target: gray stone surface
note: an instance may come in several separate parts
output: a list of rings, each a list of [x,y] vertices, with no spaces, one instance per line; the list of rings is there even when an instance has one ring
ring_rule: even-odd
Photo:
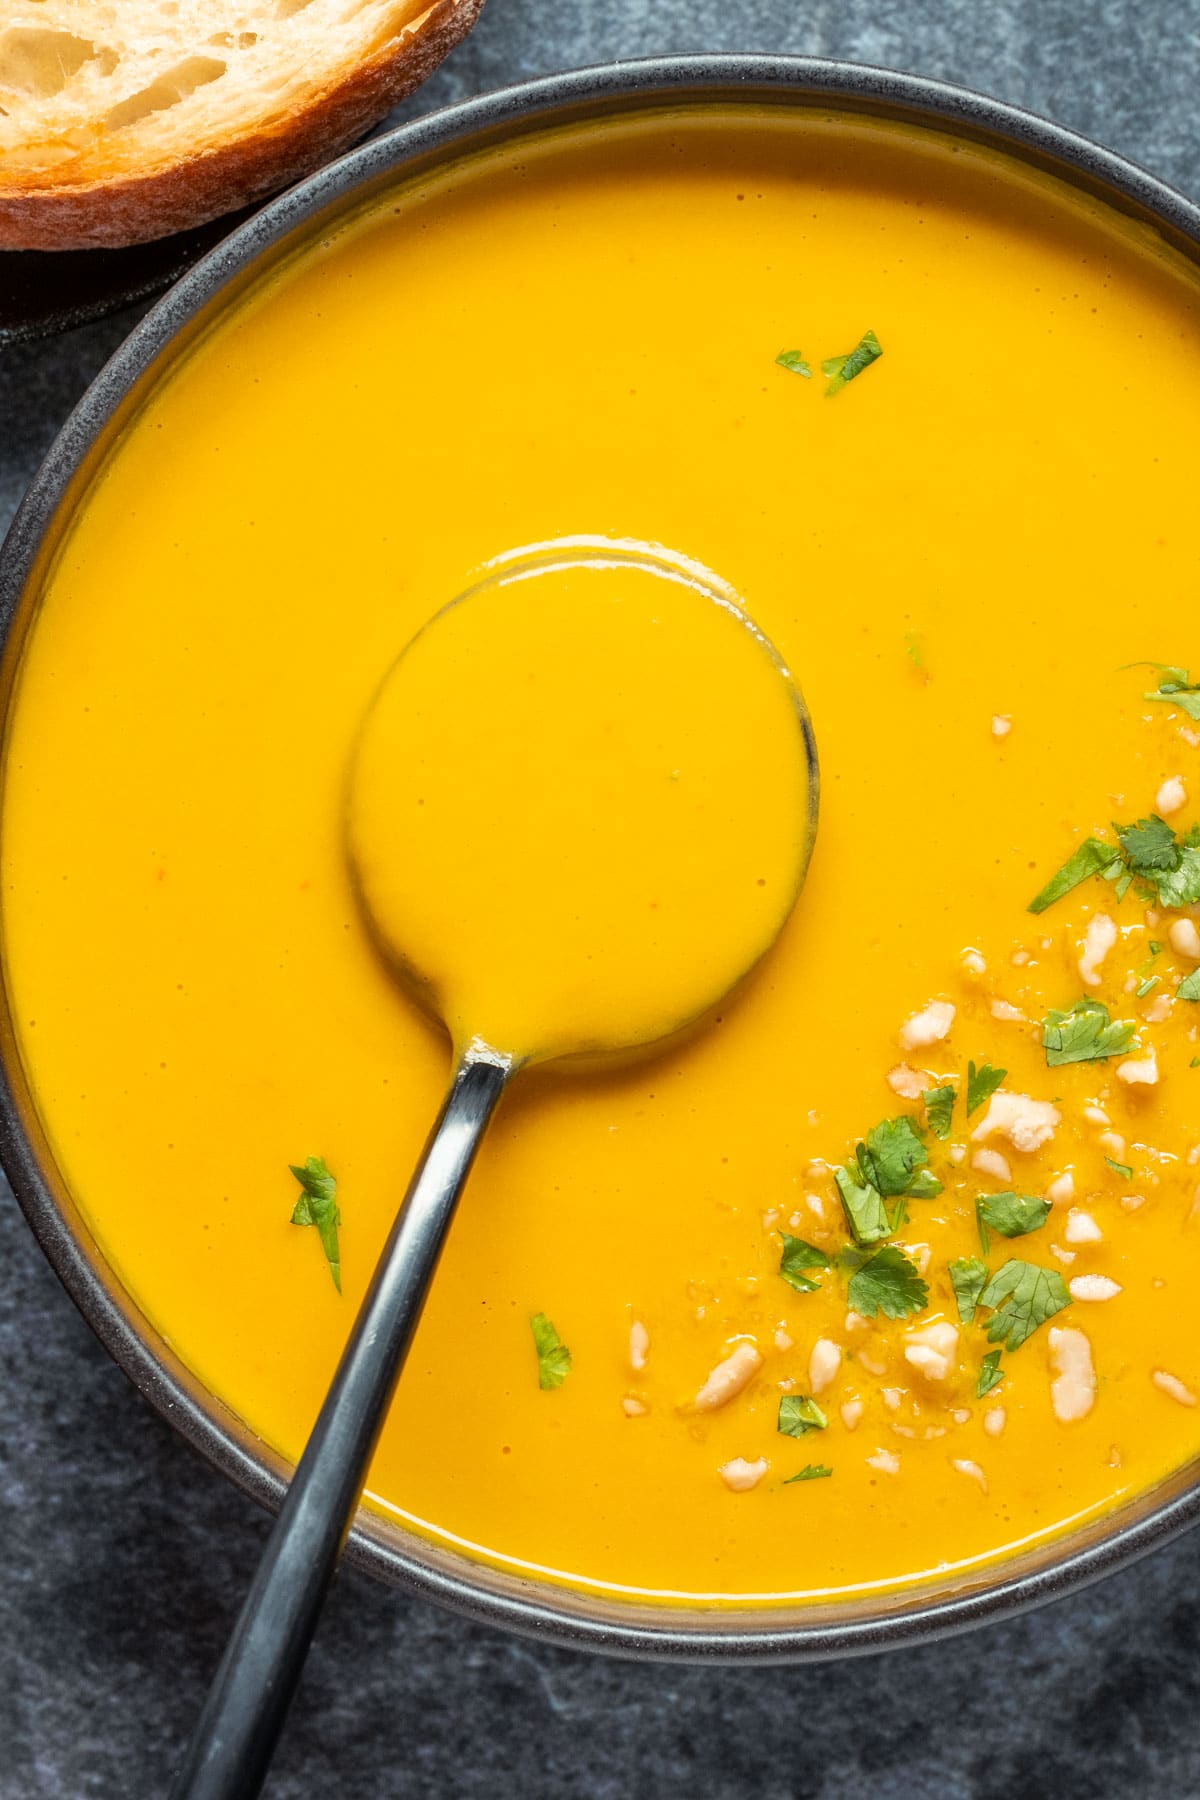
[[[1189,1538],[1103,1585],[1041,1613],[949,1644],[851,1665],[802,1670],[720,1671],[613,1663],[525,1644],[383,1590],[354,1573],[340,1577],[268,1790],[273,1800],[422,1800],[434,1796],[554,1796],[558,1800],[868,1800],[1058,1800],[1200,1794],[1200,1538]],[[0,1590],[0,1800],[135,1800],[161,1793],[265,1534],[265,1519],[183,1447],[128,1388],[61,1293],[7,1195],[0,1199],[0,1486],[4,1554]],[[491,0],[474,36],[407,108],[407,114],[558,67],[661,51],[758,49],[836,56],[940,75],[1047,113],[1140,161],[1200,197],[1200,0],[837,0],[796,7],[772,0],[732,8],[715,0],[585,0],[556,12],[531,0]],[[131,313],[0,359],[0,525],[71,403],[133,320]]]

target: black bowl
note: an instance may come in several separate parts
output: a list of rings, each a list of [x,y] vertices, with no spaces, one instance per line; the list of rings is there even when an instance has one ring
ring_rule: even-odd
[[[194,266],[137,327],[95,381],[57,438],[13,523],[0,557],[0,705],[6,712],[22,640],[34,610],[39,581],[76,498],[139,394],[209,315],[319,220],[393,180],[546,127],[657,107],[742,102],[793,109],[816,108],[900,121],[980,143],[1056,177],[1143,225],[1200,265],[1200,209],[1143,171],[1077,135],[1003,104],[940,83],[861,66],[775,56],[680,57],[618,64],[552,77],[455,106],[371,141],[270,203]],[[481,1620],[565,1643],[623,1655],[704,1660],[814,1660],[925,1641],[1065,1594],[1173,1538],[1200,1518],[1200,1461],[1090,1525],[974,1573],[846,1602],[738,1612],[634,1605],[552,1587],[472,1562],[362,1511],[346,1546],[349,1559],[374,1573]],[[274,1510],[291,1471],[184,1368],[109,1270],[57,1172],[23,1077],[6,992],[0,996],[0,1156],[24,1211],[50,1261],[102,1342],[144,1395],[210,1461]]]

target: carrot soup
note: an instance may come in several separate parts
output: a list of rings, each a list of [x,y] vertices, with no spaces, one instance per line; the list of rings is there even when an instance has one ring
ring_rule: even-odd
[[[657,545],[727,581],[802,684],[821,752],[822,820],[804,891],[775,949],[705,1031],[620,1071],[533,1070],[504,1105],[472,1177],[370,1474],[368,1503],[407,1528],[491,1563],[590,1591],[733,1607],[851,1593],[976,1567],[1114,1508],[1200,1451],[1200,1353],[1192,1323],[1200,1246],[1200,649],[1195,640],[1194,437],[1200,410],[1200,282],[1182,258],[1100,204],[980,147],[896,124],[732,106],[667,112],[540,134],[395,189],[293,254],[222,313],[147,394],[94,475],[38,595],[8,722],[0,822],[4,970],[25,1073],[56,1160],[113,1270],[181,1359],[271,1447],[298,1457],[446,1080],[449,1049],[377,952],[358,908],[344,838],[346,773],[373,695],[408,641],[499,557],[582,538]],[[579,681],[622,678],[595,646],[579,610]],[[715,885],[689,946],[702,964],[723,916]],[[487,855],[512,884],[521,834],[496,832]],[[428,959],[454,958],[453,922],[424,919]],[[494,642],[492,701],[518,678]],[[452,744],[434,774],[457,792]],[[716,729],[752,731],[733,703]]]

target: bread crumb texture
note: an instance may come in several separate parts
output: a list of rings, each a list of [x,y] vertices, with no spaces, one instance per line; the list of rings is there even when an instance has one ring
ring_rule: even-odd
[[[297,178],[344,149],[431,72],[474,22],[483,0],[258,0],[163,0],[136,8],[109,0],[0,0],[0,248],[80,249],[147,241],[234,210]]]

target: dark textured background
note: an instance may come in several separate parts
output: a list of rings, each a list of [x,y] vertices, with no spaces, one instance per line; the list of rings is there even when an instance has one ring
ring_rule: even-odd
[[[417,1800],[429,1796],[761,1800],[1011,1800],[1200,1795],[1200,1536],[1193,1536],[1089,1592],[1025,1619],[943,1645],[858,1663],[797,1670],[698,1670],[604,1662],[479,1629],[350,1574],[340,1577],[270,1784],[270,1800]],[[40,1258],[11,1199],[0,1195],[0,1800],[136,1800],[161,1793],[265,1534],[266,1520],[172,1436],[111,1367]],[[784,50],[885,64],[971,85],[1081,129],[1200,198],[1200,0],[819,0],[803,8],[772,0],[732,8],[712,0],[581,0],[557,12],[532,0],[491,0],[475,33],[400,117],[555,68],[659,51]],[[129,313],[52,341],[9,350],[0,360],[0,527],[67,410],[137,314]]]

